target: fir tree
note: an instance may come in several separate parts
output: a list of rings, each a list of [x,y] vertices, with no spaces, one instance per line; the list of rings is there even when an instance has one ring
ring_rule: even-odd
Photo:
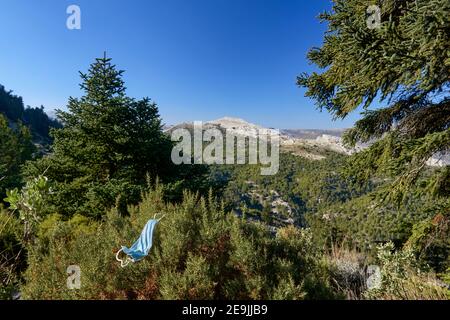
[[[34,176],[46,170],[51,182],[55,182],[53,202],[58,212],[66,214],[79,213],[96,216],[112,205],[117,204],[122,208],[126,208],[126,204],[137,201],[148,176],[152,178],[166,175],[169,170],[171,143],[169,139],[164,133],[156,104],[148,98],[136,100],[127,96],[121,71],[111,64],[111,59],[106,57],[96,59],[86,74],[80,72],[82,82],[80,86],[85,94],[80,98],[69,98],[67,111],[57,111],[57,115],[64,127],[51,131],[54,139],[53,154],[29,165],[27,175]]]
[[[375,175],[386,174],[395,177],[385,199],[401,201],[414,186],[419,186],[430,195],[446,197],[450,195],[450,170],[448,166],[433,172],[431,177],[423,179],[427,161],[431,156],[450,150],[450,101],[449,97],[450,41],[450,3],[446,0],[385,0],[380,3],[381,21],[379,28],[369,28],[368,7],[377,2],[362,0],[334,0],[333,11],[322,14],[320,18],[329,23],[322,47],[312,49],[308,55],[309,60],[325,71],[320,73],[304,74],[298,77],[298,84],[308,89],[306,95],[316,101],[318,108],[327,110],[336,118],[343,118],[359,107],[364,107],[363,117],[344,137],[349,145],[379,139],[368,150],[361,152],[352,158],[348,174],[366,181]],[[385,106],[375,110],[368,109],[378,100]]]
[[[0,202],[3,200],[6,190],[20,186],[21,182],[20,167],[25,161],[31,159],[32,155],[35,150],[35,147],[32,142],[30,130],[19,122],[15,129],[10,128],[7,120],[4,116],[0,114]]]

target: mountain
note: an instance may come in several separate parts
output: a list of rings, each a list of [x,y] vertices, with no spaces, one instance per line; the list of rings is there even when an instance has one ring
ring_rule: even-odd
[[[263,130],[274,131],[274,129],[270,129],[251,123],[239,118],[225,117],[214,120],[201,123],[203,130],[212,129],[217,129],[224,133],[229,132],[237,135],[244,136],[256,136],[259,130]],[[185,122],[180,124],[172,126],[167,127],[165,131],[171,132],[179,128],[184,128],[189,130],[193,130],[194,126],[194,122]]]
[[[237,129],[245,131],[246,130],[259,129],[263,129],[263,127],[262,126],[251,123],[248,122],[240,118],[226,117],[224,117],[219,119],[206,122],[207,125],[211,125],[212,126],[216,125],[221,127],[225,129],[237,130]]]
[[[349,148],[343,144],[342,135],[346,129],[280,129],[280,142],[282,150],[302,157],[314,160],[319,160],[325,158],[327,151],[335,152],[348,155],[358,152],[371,145],[370,143],[362,144],[358,144],[353,148]],[[254,136],[258,130],[263,130],[274,131],[274,128],[266,128],[260,125],[254,124],[240,118],[226,116],[218,119],[204,122],[202,125],[203,130],[214,128],[221,130],[223,132],[228,131],[236,135],[249,136]],[[440,167],[450,165],[450,153],[441,153],[435,155],[427,161],[427,165],[431,166]],[[194,122],[186,122],[173,126],[169,126],[165,128],[168,133],[178,128],[185,128],[193,131]]]
[[[340,129],[332,130],[310,129],[283,129],[279,130],[280,135],[280,143],[282,147],[284,146],[290,149],[297,147],[314,147],[332,150],[332,151],[347,154],[352,153],[354,150],[345,148],[342,143],[341,136],[344,131]],[[264,130],[267,132],[278,132],[273,128],[266,128],[260,125],[254,124],[239,118],[229,117],[224,117],[219,119],[204,122],[202,125],[203,130],[214,128],[219,130],[225,133],[227,131],[237,135],[246,136],[255,136],[259,130]],[[184,128],[190,130],[192,130],[194,126],[194,122],[186,122],[173,126],[167,127],[166,131],[171,132],[178,128]]]
[[[288,136],[293,138],[304,139],[315,139],[323,135],[328,135],[337,137],[341,137],[346,129],[281,129],[280,132]]]

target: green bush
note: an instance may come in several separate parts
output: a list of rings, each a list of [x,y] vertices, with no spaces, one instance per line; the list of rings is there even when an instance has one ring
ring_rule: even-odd
[[[447,299],[449,291],[440,285],[433,274],[427,273],[421,270],[412,250],[409,248],[395,251],[393,243],[388,243],[378,247],[378,257],[380,265],[381,279],[380,287],[371,289],[366,292],[366,297],[370,299],[432,300]]]
[[[206,199],[185,191],[182,203],[172,204],[164,202],[163,186],[158,185],[155,189],[144,195],[141,205],[129,207],[130,217],[122,217],[115,209],[108,213],[102,222],[94,223],[77,216],[68,221],[63,221],[56,215],[48,217],[41,223],[36,244],[31,248],[22,293],[25,299],[283,299],[328,298],[336,296],[327,282],[326,270],[318,263],[319,252],[313,244],[310,232],[292,227],[280,229],[275,237],[261,223],[247,223],[224,211],[211,195]],[[123,245],[131,245],[138,236],[147,220],[156,215],[165,215],[156,228],[153,247],[148,257],[123,269],[115,259],[115,252]],[[66,285],[67,277],[66,270],[69,265],[78,265],[81,270],[81,289],[69,290]]]
[[[0,300],[5,299],[10,299],[17,286],[20,281],[20,274],[23,270],[25,266],[23,262],[26,255],[26,251],[20,241],[23,231],[17,218],[9,212],[0,207]]]
[[[438,273],[445,272],[446,269],[450,267],[450,218],[438,213],[433,219],[427,219],[418,223],[413,226],[412,233],[406,244],[407,247],[414,251],[419,260],[425,265],[430,267]]]

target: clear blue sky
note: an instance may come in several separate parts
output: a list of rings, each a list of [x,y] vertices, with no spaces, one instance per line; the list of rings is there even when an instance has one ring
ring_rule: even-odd
[[[69,96],[81,96],[78,71],[86,71],[90,63],[106,51],[120,69],[126,70],[125,77],[128,94],[136,98],[148,96],[158,103],[164,123],[171,124],[192,120],[209,120],[225,116],[241,117],[248,121],[276,128],[339,128],[351,126],[359,116],[357,112],[344,121],[333,121],[329,113],[316,110],[312,101],[304,97],[304,90],[296,86],[296,76],[304,71],[309,72],[314,69],[305,58],[310,47],[321,45],[325,26],[316,19],[318,14],[331,7],[331,2],[326,0],[188,0],[129,1],[57,0],[0,0],[0,28],[3,37],[0,43],[0,83],[23,97],[26,105],[37,106],[44,105],[47,110],[64,109]],[[66,9],[71,3],[81,7],[81,30],[67,30],[66,25]]]

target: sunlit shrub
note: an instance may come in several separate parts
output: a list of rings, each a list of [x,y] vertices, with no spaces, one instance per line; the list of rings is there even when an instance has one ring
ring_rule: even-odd
[[[70,221],[62,221],[58,215],[49,216],[40,225],[38,239],[29,254],[29,266],[25,274],[26,281],[22,288],[23,297],[29,299],[284,299],[330,298],[335,296],[327,281],[326,270],[318,261],[319,250],[313,245],[310,231],[289,227],[280,229],[275,238],[263,223],[249,223],[225,212],[211,194],[207,199],[185,191],[181,204],[164,203],[163,186],[158,186],[153,190],[145,194],[140,205],[127,208],[131,215],[125,218],[115,210],[110,211],[103,221],[95,223],[84,217],[74,216]],[[146,221],[155,216],[163,218],[156,228],[153,247],[148,257],[123,269],[115,259],[115,254],[122,244],[130,246],[139,235]],[[66,272],[68,265],[78,265],[81,270],[81,289],[71,291],[66,285],[68,276]]]
[[[378,252],[378,257],[380,265],[381,275],[381,280],[380,287],[367,290],[366,297],[370,299],[387,299],[418,300],[427,299],[425,300],[447,299],[448,290],[442,287],[433,275],[428,273],[422,272],[411,249],[407,248],[395,251],[393,243],[388,243],[379,247]]]

